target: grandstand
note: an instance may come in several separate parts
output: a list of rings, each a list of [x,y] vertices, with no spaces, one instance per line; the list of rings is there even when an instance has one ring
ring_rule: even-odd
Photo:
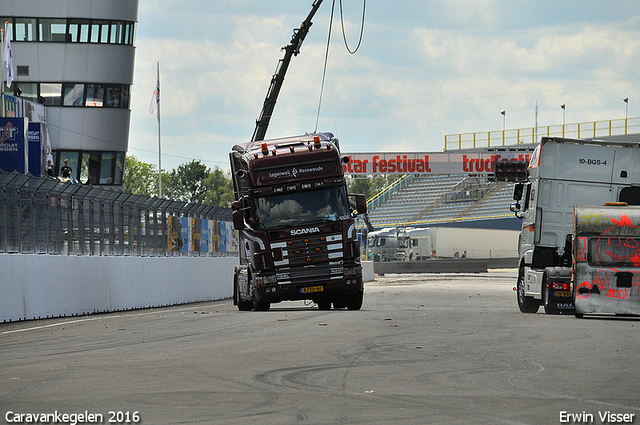
[[[478,227],[502,229],[519,229],[520,222],[508,208],[512,202],[513,183],[489,181],[485,175],[455,174],[402,175],[397,181],[369,200],[368,205],[370,223],[376,228],[400,226],[441,226],[448,225],[464,227]],[[498,153],[504,150],[520,150],[532,152],[538,136],[556,137],[591,138],[618,140],[625,140],[640,130],[640,117],[636,117],[531,128],[446,135],[444,152],[474,153],[472,152]],[[357,224],[360,229],[366,227],[362,219],[358,219]]]
[[[461,222],[512,219],[513,215],[509,209],[512,199],[513,183],[488,181],[485,177],[470,176],[466,174],[454,175],[423,175],[403,176],[403,187],[383,197],[385,201],[379,202],[369,201],[369,218],[372,225],[377,228],[396,226],[427,226]],[[504,223],[493,223],[492,227],[513,227]],[[379,196],[391,189],[387,188]]]

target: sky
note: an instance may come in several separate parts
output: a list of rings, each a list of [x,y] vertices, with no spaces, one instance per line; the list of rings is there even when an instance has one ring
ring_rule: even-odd
[[[339,138],[342,152],[421,152],[442,150],[446,134],[481,132],[534,127],[537,119],[539,126],[562,124],[563,114],[567,124],[625,118],[625,106],[629,117],[640,117],[640,1],[620,0],[611,3],[598,0],[444,0],[366,1],[363,40],[355,55],[348,52],[343,37],[353,51],[360,37],[364,0],[345,0],[336,0],[331,33],[330,26],[333,0],[324,0],[313,20],[313,24],[297,56],[292,59],[265,138],[269,139],[318,131],[334,133]],[[229,170],[228,153],[234,144],[250,140],[276,67],[293,34],[310,12],[314,0],[140,0],[136,39],[136,55],[128,154],[158,166],[158,124],[149,107],[156,82],[156,64],[160,62],[162,168],[169,171],[196,158],[208,166]],[[322,83],[329,33],[330,39],[324,89]]]

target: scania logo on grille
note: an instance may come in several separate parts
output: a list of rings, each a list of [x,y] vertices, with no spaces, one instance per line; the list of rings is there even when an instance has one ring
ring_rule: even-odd
[[[320,231],[319,227],[314,227],[310,228],[300,229],[291,230],[291,234],[292,236],[299,235],[307,234],[311,233],[315,233],[320,232]]]

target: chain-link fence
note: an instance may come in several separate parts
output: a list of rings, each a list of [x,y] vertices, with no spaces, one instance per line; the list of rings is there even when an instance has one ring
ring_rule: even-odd
[[[58,254],[63,255],[188,256],[237,256],[237,242],[230,209],[175,200],[133,194],[96,186],[76,184],[52,178],[41,178],[15,173],[0,172],[0,253]]]

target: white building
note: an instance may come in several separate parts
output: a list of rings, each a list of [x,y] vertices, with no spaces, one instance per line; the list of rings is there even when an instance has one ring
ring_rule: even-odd
[[[75,177],[83,183],[121,186],[129,133],[131,88],[133,81],[135,48],[134,43],[139,0],[2,0],[0,10],[0,22],[9,22],[15,77],[11,88],[6,87],[6,75],[4,93],[44,104],[54,159],[54,169],[57,173],[65,159],[69,159]]]

